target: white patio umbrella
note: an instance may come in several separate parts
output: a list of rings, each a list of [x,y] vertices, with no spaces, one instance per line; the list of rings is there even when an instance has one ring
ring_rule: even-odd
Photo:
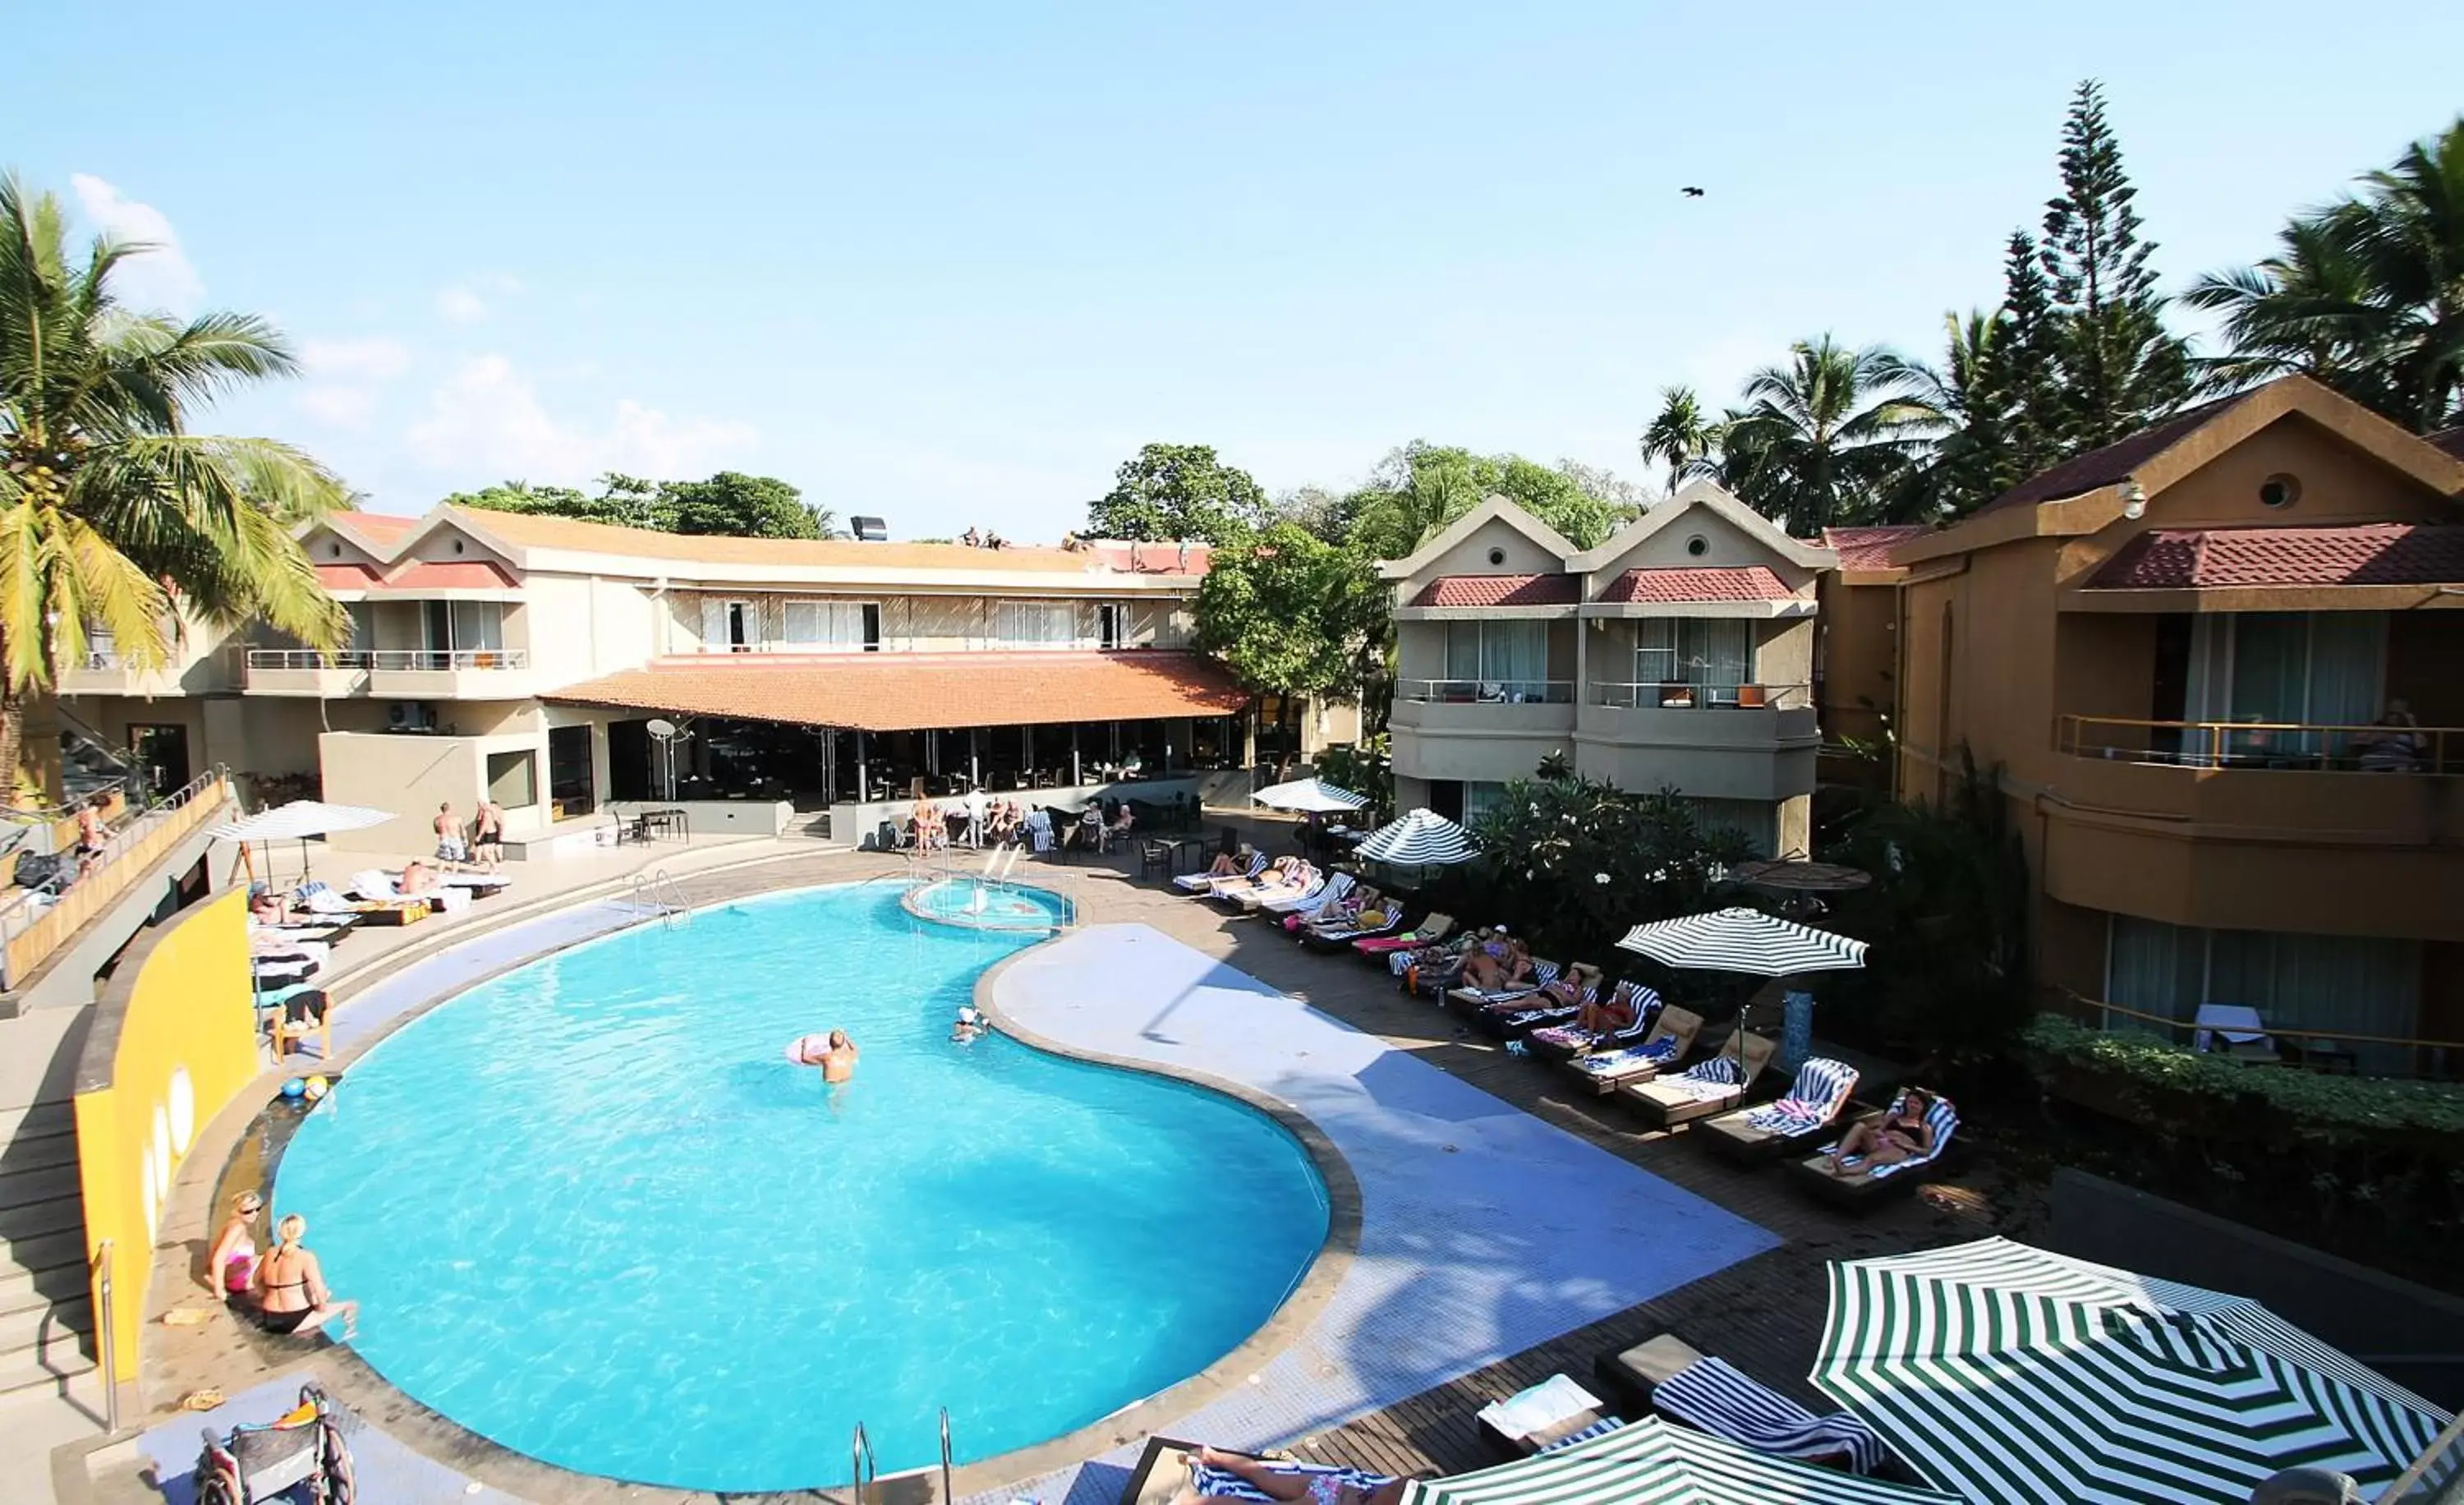
[[[1617,944],[1676,967],[1729,971],[1780,978],[1805,972],[1862,967],[1866,942],[1740,907],[1634,926]]]
[[[271,878],[270,843],[275,840],[301,840],[303,877],[307,870],[305,841],[311,837],[375,827],[398,818],[392,811],[302,799],[210,829],[210,838],[236,842],[244,848],[252,842],[269,846],[267,878]]]
[[[1313,777],[1276,785],[1255,792],[1252,797],[1256,803],[1274,808],[1302,813],[1332,813],[1362,808],[1370,803],[1369,797],[1324,782]]]
[[[1433,1481],[1415,1481],[1405,1487],[1404,1505],[1958,1505],[1956,1497],[1925,1489],[1877,1480],[1764,1453],[1653,1416],[1583,1442],[1521,1460]]]
[[[1451,865],[1470,860],[1479,853],[1463,827],[1426,808],[1417,808],[1367,836],[1354,851],[1357,857],[1403,867]]]

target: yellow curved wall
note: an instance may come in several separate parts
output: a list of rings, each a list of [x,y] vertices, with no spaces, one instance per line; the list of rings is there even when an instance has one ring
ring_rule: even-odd
[[[158,1225],[177,1170],[207,1123],[260,1071],[251,987],[244,890],[235,889],[187,914],[133,951],[99,1005],[95,1029],[104,1030],[116,997],[126,987],[107,1084],[79,1090],[74,1103],[89,1261],[109,1241],[115,1305],[113,1332],[103,1335],[123,1382],[134,1375]],[[101,1311],[99,1276],[95,1292],[98,1325]]]

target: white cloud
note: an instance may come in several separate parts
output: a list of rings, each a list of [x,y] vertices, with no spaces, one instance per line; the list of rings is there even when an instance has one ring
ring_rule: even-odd
[[[356,430],[367,429],[375,409],[377,393],[368,387],[346,386],[311,386],[300,390],[295,397],[296,406],[309,416],[330,427]]]
[[[491,306],[488,299],[513,296],[525,290],[525,284],[518,278],[505,273],[482,273],[439,290],[435,296],[435,305],[439,313],[450,321],[459,324],[474,323],[487,316]]]
[[[467,358],[430,395],[429,414],[406,433],[419,459],[432,469],[491,477],[511,476],[542,482],[578,483],[608,471],[657,476],[697,476],[714,471],[756,440],[756,430],[744,423],[675,416],[628,399],[617,403],[605,425],[569,425],[553,416],[541,402],[535,386],[499,354]]]
[[[409,365],[410,354],[404,344],[391,339],[376,337],[351,340],[309,340],[302,343],[299,353],[302,368],[311,376],[349,380],[383,381],[398,376]]]
[[[151,249],[121,263],[113,276],[121,300],[139,309],[165,309],[177,314],[192,313],[201,305],[205,291],[203,281],[185,255],[167,217],[155,207],[127,197],[113,184],[89,174],[72,174],[71,185],[86,214],[117,239],[146,244]]]

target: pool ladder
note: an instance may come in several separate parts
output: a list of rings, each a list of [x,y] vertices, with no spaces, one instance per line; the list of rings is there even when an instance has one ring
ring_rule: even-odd
[[[855,1505],[866,1505],[869,1490],[878,1478],[873,1450],[864,1425],[859,1422],[854,1429],[851,1441],[851,1484]],[[940,1501],[945,1505],[953,1500],[953,1456],[949,1412],[946,1407],[940,1407],[938,1420],[941,1483]]]
[[[631,880],[629,903],[637,910],[655,910],[664,928],[671,927],[683,918],[688,907],[675,881],[665,868],[661,867],[647,874],[636,872]]]

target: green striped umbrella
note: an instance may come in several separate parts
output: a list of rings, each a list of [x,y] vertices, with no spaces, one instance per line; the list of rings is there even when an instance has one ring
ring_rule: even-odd
[[[2257,1483],[2284,1468],[2337,1469],[2367,1487],[2386,1484],[2427,1447],[2450,1419],[2428,1403],[2247,1299],[2147,1277],[1997,1239],[1913,1254],[1833,1264],[1828,1322],[1813,1379],[1938,1485],[1981,1500],[2075,1505],[2090,1502],[2204,1502],[2245,1505]]]
[[[1402,1505],[1958,1505],[1954,1497],[1927,1490],[1891,1484],[1770,1455],[1653,1417],[1559,1450],[1468,1473],[1407,1486]]]

